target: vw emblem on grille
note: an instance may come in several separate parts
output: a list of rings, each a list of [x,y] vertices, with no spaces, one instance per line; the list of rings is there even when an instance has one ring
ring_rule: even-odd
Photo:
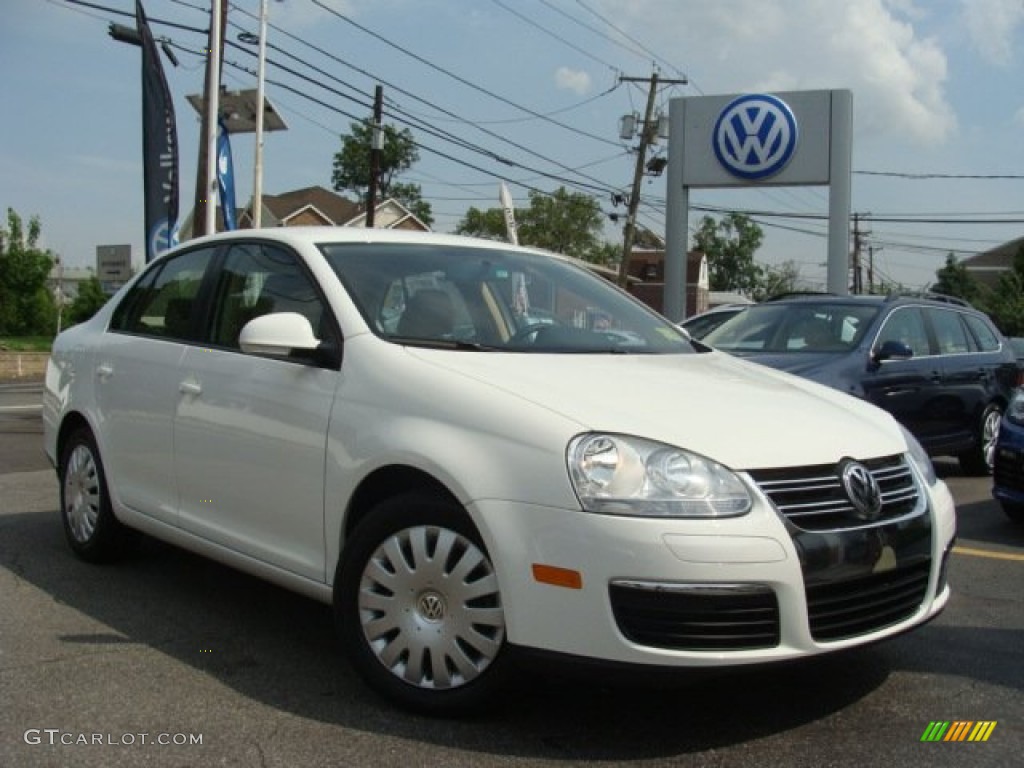
[[[868,521],[878,519],[882,508],[881,491],[877,482],[866,466],[854,461],[848,461],[842,465],[840,473],[842,484],[846,494],[853,506],[857,518]]]
[[[418,602],[418,610],[421,616],[429,621],[437,622],[443,620],[445,613],[445,604],[443,598],[438,594],[434,592],[426,592],[419,597]]]
[[[772,95],[743,95],[728,104],[719,116],[714,129],[712,140],[715,155],[722,166],[733,175],[743,179],[756,180],[769,177],[781,171],[790,160],[796,147],[798,135],[796,119],[786,103]]]

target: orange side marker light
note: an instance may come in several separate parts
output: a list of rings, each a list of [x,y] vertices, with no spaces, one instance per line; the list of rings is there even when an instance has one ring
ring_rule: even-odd
[[[574,570],[549,565],[533,563],[532,568],[533,577],[538,582],[571,589],[582,589],[583,582],[581,573]]]

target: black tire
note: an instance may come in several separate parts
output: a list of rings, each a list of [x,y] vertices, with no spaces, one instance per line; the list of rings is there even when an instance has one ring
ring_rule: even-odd
[[[972,449],[958,455],[960,465],[965,474],[976,476],[983,476],[991,474],[994,462],[995,446],[998,435],[1003,412],[1002,408],[996,403],[991,403],[985,408],[976,426],[975,439],[975,445]]]
[[[131,532],[118,521],[113,513],[102,461],[92,433],[83,427],[74,431],[68,438],[63,448],[59,466],[61,516],[67,540],[73,552],[82,560],[93,563],[110,562],[123,556],[132,538]]]
[[[1024,524],[1024,505],[1005,501],[1001,501],[1001,506],[1007,517],[1015,523]]]
[[[379,503],[357,527],[346,544],[336,573],[334,606],[339,632],[353,666],[369,686],[401,707],[423,714],[441,716],[472,713],[497,702],[496,692],[505,684],[509,662],[502,605],[494,568],[480,537],[463,509],[453,502],[421,493],[411,493]]]

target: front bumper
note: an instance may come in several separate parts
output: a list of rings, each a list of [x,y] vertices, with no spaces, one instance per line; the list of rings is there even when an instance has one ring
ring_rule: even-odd
[[[1024,505],[1024,427],[1013,424],[1004,419],[1000,429],[999,439],[996,447],[993,471],[993,496],[998,500],[1014,504]]]
[[[497,569],[505,612],[507,637],[514,645],[610,662],[683,667],[726,666],[795,658],[856,646],[899,634],[938,615],[950,597],[943,568],[955,535],[954,503],[943,482],[927,490],[922,532],[901,534],[888,526],[857,532],[829,532],[817,535],[812,552],[762,495],[747,516],[717,520],[678,520],[616,517],[497,501],[480,501],[470,507]],[[577,589],[540,582],[533,575],[536,564],[577,571],[582,577]],[[852,605],[855,610],[838,625],[831,621],[832,608]],[[888,615],[874,616],[869,609],[876,597],[890,606]]]

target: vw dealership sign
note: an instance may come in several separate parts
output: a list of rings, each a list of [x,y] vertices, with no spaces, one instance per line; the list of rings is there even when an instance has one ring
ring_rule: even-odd
[[[848,293],[849,227],[851,207],[851,179],[853,102],[850,90],[821,90],[772,93],[736,94],[678,98],[670,100],[668,164],[667,169],[666,244],[664,314],[675,322],[685,317],[685,255],[689,246],[690,189],[817,185],[829,187],[828,291],[838,294]]]
[[[789,162],[797,145],[798,133],[796,118],[786,103],[772,95],[746,95],[733,100],[720,113],[712,135],[713,148],[719,163],[732,174],[743,179],[758,180],[775,175]]]

